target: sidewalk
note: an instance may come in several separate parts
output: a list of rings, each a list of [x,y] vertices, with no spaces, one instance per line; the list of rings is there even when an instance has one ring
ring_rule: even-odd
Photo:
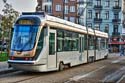
[[[14,72],[17,71],[12,68],[8,68],[8,64],[6,60],[5,62],[0,62],[0,75],[6,74],[12,72]]]
[[[3,62],[0,62],[0,71],[7,70],[8,69],[8,65],[7,61]]]

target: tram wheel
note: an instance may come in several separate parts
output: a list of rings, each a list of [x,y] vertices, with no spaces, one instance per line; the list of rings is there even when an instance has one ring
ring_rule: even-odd
[[[61,62],[59,65],[59,71],[65,70],[64,69],[64,64]]]

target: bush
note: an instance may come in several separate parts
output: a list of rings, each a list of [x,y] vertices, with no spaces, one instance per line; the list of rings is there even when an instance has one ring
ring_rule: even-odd
[[[0,61],[7,61],[8,59],[8,54],[5,52],[0,52]]]

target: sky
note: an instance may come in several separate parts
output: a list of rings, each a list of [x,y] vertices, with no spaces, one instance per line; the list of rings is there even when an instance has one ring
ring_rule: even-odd
[[[7,0],[8,3],[12,5],[13,8],[21,13],[22,12],[27,12],[25,11],[29,12],[33,11],[31,12],[35,11],[35,7],[37,6],[37,0]],[[3,4],[2,0],[0,0],[0,14],[2,14]]]

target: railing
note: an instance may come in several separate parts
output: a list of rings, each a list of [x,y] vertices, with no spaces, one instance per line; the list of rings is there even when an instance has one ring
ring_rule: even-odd
[[[101,10],[102,10],[103,7],[100,5],[96,5],[95,4],[94,9]]]
[[[116,23],[120,22],[121,19],[112,19],[113,24],[114,23]]]
[[[113,37],[120,36],[120,32],[112,32],[112,35]]]
[[[82,0],[77,0],[78,5],[79,4],[82,4],[86,1]]]
[[[100,18],[94,18],[94,22],[97,23],[101,23],[102,21],[102,19]]]
[[[113,9],[113,11],[121,11],[121,7],[117,6],[115,6],[111,9]]]

